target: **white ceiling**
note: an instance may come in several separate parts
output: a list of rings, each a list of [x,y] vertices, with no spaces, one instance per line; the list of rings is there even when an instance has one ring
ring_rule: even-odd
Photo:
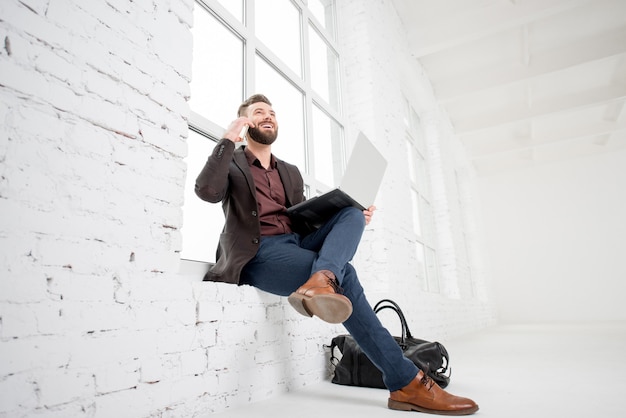
[[[412,53],[424,68],[433,86],[436,97],[449,116],[456,133],[464,144],[480,175],[623,149],[626,144],[626,0],[392,0],[405,26]]]

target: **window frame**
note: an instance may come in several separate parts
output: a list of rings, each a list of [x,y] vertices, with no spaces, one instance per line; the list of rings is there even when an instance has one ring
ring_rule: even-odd
[[[242,15],[240,19],[224,7],[219,0],[194,0],[194,7],[201,7],[203,11],[211,14],[221,24],[242,40],[243,48],[243,73],[241,102],[255,92],[256,59],[262,59],[303,95],[304,121],[303,134],[305,167],[299,167],[305,184],[307,198],[334,185],[326,184],[315,177],[315,165],[313,113],[314,106],[320,110],[334,123],[339,127],[338,137],[331,140],[340,142],[338,147],[334,147],[341,155],[332,157],[333,170],[339,178],[345,169],[346,160],[345,122],[342,110],[343,88],[342,84],[343,72],[341,57],[336,39],[336,13],[335,0],[330,1],[330,11],[326,10],[325,16],[330,18],[328,28],[309,10],[304,0],[286,0],[298,10],[299,14],[302,78],[298,75],[255,35],[255,0],[242,0]],[[315,30],[329,49],[337,58],[335,72],[337,102],[334,106],[313,89],[311,81],[312,62],[314,58],[310,56],[309,30]],[[226,128],[191,108],[188,123],[190,130],[216,143],[221,137]],[[181,254],[181,272],[189,270],[191,264],[204,271],[214,255],[209,255],[203,260],[187,259],[185,248],[185,237],[183,232]],[[195,177],[201,168],[188,167],[187,176]],[[193,223],[193,219],[188,219],[183,213],[183,228]],[[186,198],[199,198],[190,195],[190,190],[185,190]],[[199,269],[193,268],[193,274],[197,274]],[[215,205],[221,211],[220,205]]]
[[[425,135],[420,117],[405,97],[405,140],[411,152],[408,152],[408,161],[410,173],[410,200],[419,220],[419,232],[413,227],[413,234],[416,242],[415,247],[417,262],[423,261],[423,276],[417,275],[424,280],[420,284],[423,291],[434,293],[441,293],[440,272],[435,242],[434,223],[434,211],[430,196],[431,192],[427,178],[427,167],[428,161],[427,157]],[[433,260],[429,270],[428,259]],[[421,170],[419,164],[424,164]]]

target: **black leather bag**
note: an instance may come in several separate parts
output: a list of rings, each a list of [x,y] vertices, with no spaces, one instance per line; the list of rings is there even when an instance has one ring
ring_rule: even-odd
[[[374,310],[377,314],[384,309],[390,309],[396,312],[400,320],[402,328],[402,333],[400,337],[394,337],[407,358],[411,360],[441,387],[445,388],[450,382],[451,370],[449,366],[449,355],[444,346],[438,342],[431,342],[415,338],[411,334],[405,317],[399,306],[391,300],[383,299],[375,305]],[[352,336],[348,334],[333,337],[330,347],[330,360],[334,368],[332,383],[344,385],[378,388],[385,388],[381,372],[362,351]]]

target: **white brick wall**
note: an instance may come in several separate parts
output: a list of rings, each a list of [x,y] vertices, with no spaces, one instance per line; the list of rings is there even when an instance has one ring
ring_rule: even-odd
[[[301,318],[281,298],[246,287],[195,281],[179,275],[184,178],[187,174],[185,164],[191,50],[192,0],[100,1],[68,0],[5,0],[0,3],[0,383],[0,416],[188,417],[223,410],[323,379],[327,375],[324,343],[344,328]],[[371,301],[387,295],[402,303],[413,324],[413,333],[429,338],[442,338],[480,328],[495,319],[488,298],[478,299],[461,290],[459,300],[416,291],[410,233],[401,219],[410,219],[406,205],[406,157],[393,149],[403,149],[400,118],[402,90],[419,107],[440,118],[419,68],[404,55],[403,37],[390,1],[340,1],[340,28],[352,29],[343,35],[347,113],[351,123],[349,136],[361,128],[379,144],[390,160],[390,170],[380,197],[380,211],[366,234],[356,261]],[[450,196],[450,169],[464,159],[442,147],[441,197],[461,205],[472,196]],[[451,247],[441,265],[455,265],[445,274],[463,290],[478,279],[459,263]],[[454,221],[442,233],[453,244],[462,232],[454,219],[466,213],[463,207],[437,208]],[[414,91],[407,91],[398,69],[408,68]],[[444,141],[455,142],[443,129]]]
[[[345,66],[346,112],[354,129],[361,129],[375,142],[388,159],[389,166],[377,203],[378,210],[373,224],[366,232],[356,262],[362,272],[362,280],[372,303],[383,297],[391,297],[402,305],[411,323],[413,333],[422,337],[444,339],[448,336],[466,333],[493,323],[496,318],[493,303],[489,298],[482,255],[481,235],[472,224],[477,208],[472,203],[472,171],[459,141],[452,135],[449,122],[434,99],[431,87],[418,63],[410,57],[398,16],[389,1],[365,0],[339,1],[340,35],[344,47],[342,57]],[[419,290],[415,272],[417,268],[411,227],[405,222],[410,219],[409,171],[404,150],[403,96],[409,100],[420,116],[428,143],[429,170],[440,268],[441,294],[425,294]],[[389,325],[392,330],[398,331],[397,318],[389,317]],[[463,193],[458,192],[457,179],[463,186]]]

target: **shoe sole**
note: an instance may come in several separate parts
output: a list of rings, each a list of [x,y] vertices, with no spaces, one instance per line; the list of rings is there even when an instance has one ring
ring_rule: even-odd
[[[405,411],[416,411],[425,413],[443,415],[454,416],[469,415],[475,413],[480,408],[477,406],[468,409],[448,411],[444,410],[434,410],[426,408],[421,407],[407,402],[402,402],[393,400],[389,398],[388,403],[388,407],[389,409]]]
[[[352,313],[352,305],[348,298],[342,295],[336,294],[332,294],[309,296],[294,292],[288,297],[288,301],[297,312],[308,317],[316,316],[326,322],[335,324],[344,322],[349,318]]]

